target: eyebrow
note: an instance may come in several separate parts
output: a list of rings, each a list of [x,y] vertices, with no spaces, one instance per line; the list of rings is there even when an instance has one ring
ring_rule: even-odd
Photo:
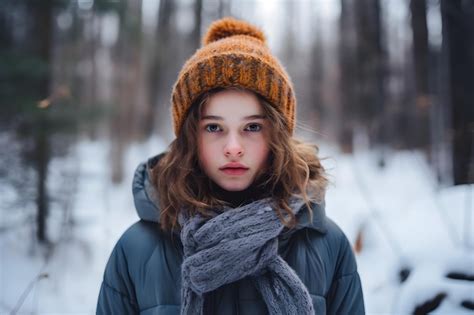
[[[202,117],[201,116],[201,120],[224,120],[223,117],[219,116],[211,115],[207,115]],[[266,119],[266,116],[264,115],[249,115],[251,116],[246,116],[242,119],[244,120],[261,119]]]

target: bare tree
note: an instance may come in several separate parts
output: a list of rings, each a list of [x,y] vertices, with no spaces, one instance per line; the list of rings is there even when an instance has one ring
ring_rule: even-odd
[[[116,66],[115,85],[116,102],[110,127],[111,129],[111,168],[112,180],[115,184],[121,182],[123,178],[123,157],[127,144],[136,134],[139,111],[140,106],[136,106],[138,90],[138,85],[140,81],[140,69],[141,57],[140,52],[142,40],[141,21],[141,2],[129,1],[119,12],[119,32],[116,46],[114,62]]]
[[[176,27],[174,18],[176,9],[176,2],[171,0],[161,0],[158,10],[158,20],[155,33],[154,45],[152,53],[149,77],[150,89],[150,100],[157,114],[156,126],[159,133],[164,134],[169,131],[168,109],[172,78],[175,74],[173,64],[176,63],[176,56],[180,54],[175,44],[178,39],[176,35]]]
[[[339,23],[340,38],[339,47],[340,71],[341,105],[339,116],[339,121],[343,122],[340,126],[338,134],[338,142],[344,152],[349,153],[353,151],[353,134],[355,121],[356,107],[353,100],[356,100],[356,94],[355,83],[357,79],[356,74],[356,62],[355,55],[357,40],[355,29],[355,25],[354,4],[353,0],[341,0],[341,13]]]
[[[426,11],[426,0],[410,0],[411,21],[413,40],[413,52],[415,87],[415,109],[411,111],[413,114],[411,129],[411,136],[408,140],[410,141],[412,147],[424,148],[426,153],[430,152],[429,147],[429,111],[431,103],[428,80],[429,76],[428,61],[429,56],[428,33]]]
[[[33,156],[26,157],[35,159],[33,164],[37,174],[36,182],[37,184],[37,196],[36,200],[37,208],[37,237],[40,242],[47,242],[46,225],[46,219],[49,211],[49,207],[47,185],[48,166],[51,158],[50,135],[46,114],[41,113],[35,117],[33,124],[37,127],[37,131],[34,135],[35,148]],[[30,0],[27,4],[27,9],[32,19],[31,31],[36,30],[38,35],[33,37],[32,52],[38,55],[46,67],[49,67],[51,59],[52,33],[53,7],[51,2],[40,5]],[[47,98],[50,91],[50,70],[46,70],[43,74],[36,82],[37,85],[36,96],[39,100]]]
[[[474,108],[474,90],[473,86],[474,78],[474,5],[473,1],[449,0],[441,0],[441,7],[443,30],[443,58],[445,59],[447,88],[444,92],[444,100],[450,109],[451,125],[449,132],[452,138],[452,159],[454,184],[474,183],[474,177]]]
[[[231,9],[230,11],[231,5],[231,1],[229,0],[219,0],[218,14],[220,18],[227,16],[229,16],[231,13]]]
[[[203,1],[201,0],[195,0],[194,7],[194,27],[192,32],[191,33],[191,39],[194,43],[194,45],[196,48],[200,46],[201,34],[202,14]]]
[[[355,84],[357,88],[357,101],[358,115],[357,119],[362,128],[367,130],[371,146],[376,146],[385,142],[384,129],[384,54],[382,39],[381,35],[383,30],[380,9],[380,4],[379,0],[364,0],[358,1],[355,8],[356,14],[357,44],[357,57],[356,70],[357,80]]]

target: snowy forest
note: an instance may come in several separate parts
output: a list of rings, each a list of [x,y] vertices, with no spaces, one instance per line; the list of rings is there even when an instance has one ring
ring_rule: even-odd
[[[0,240],[0,314],[94,314],[104,267],[117,239],[137,218],[130,186],[136,165],[163,151],[174,137],[169,107],[172,87],[184,62],[200,47],[201,37],[211,22],[223,16],[234,16],[258,25],[266,34],[271,51],[280,59],[293,80],[298,102],[296,136],[317,144],[331,183],[326,194],[327,215],[341,226],[356,254],[368,314],[474,314],[474,0],[59,0],[0,0]]]

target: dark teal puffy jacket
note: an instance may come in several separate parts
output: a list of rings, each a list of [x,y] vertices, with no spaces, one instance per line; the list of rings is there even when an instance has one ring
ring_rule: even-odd
[[[133,191],[135,204],[140,220],[131,226],[119,239],[113,250],[106,267],[97,304],[97,314],[118,314],[167,315],[180,313],[180,268],[183,258],[182,245],[177,234],[175,237],[160,232],[156,197],[148,175],[150,169],[157,159],[155,157],[137,168],[133,182]],[[306,208],[301,210],[297,227],[279,237],[279,253],[296,272],[308,289],[313,301],[315,314],[364,314],[364,303],[361,285],[353,252],[347,238],[338,226],[325,215],[324,206],[313,204],[313,221],[309,223],[309,214]],[[267,314],[266,306],[259,293],[248,278],[233,282],[205,295],[206,314]]]

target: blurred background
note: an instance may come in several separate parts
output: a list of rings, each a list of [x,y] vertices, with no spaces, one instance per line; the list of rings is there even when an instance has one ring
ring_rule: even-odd
[[[271,50],[283,62],[295,85],[298,102],[298,137],[317,144],[330,177],[326,213],[342,227],[354,247],[363,284],[367,314],[474,314],[474,0],[174,0],[0,0],[0,314],[93,314],[103,272],[114,244],[127,227],[137,220],[130,188],[134,169],[141,162],[165,149],[173,137],[169,109],[171,88],[183,63],[200,45],[200,38],[211,22],[226,15],[246,19],[265,30]]]

